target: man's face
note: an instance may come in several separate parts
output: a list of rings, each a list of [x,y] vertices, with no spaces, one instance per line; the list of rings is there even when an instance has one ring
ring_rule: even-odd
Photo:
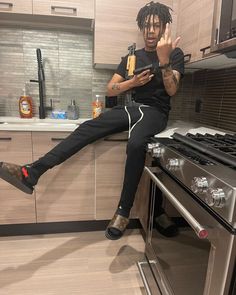
[[[144,23],[143,36],[145,44],[145,49],[148,51],[154,51],[156,50],[157,42],[159,41],[162,34],[164,30],[164,28],[160,21],[158,16],[156,14],[155,16],[151,15],[149,20],[149,16],[148,15]]]

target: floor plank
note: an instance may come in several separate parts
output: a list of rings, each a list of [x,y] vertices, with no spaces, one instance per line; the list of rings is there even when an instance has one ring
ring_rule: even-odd
[[[128,230],[124,237],[117,241],[109,241],[104,236],[104,232],[92,232],[27,236],[7,237],[0,238],[0,295],[68,295],[74,294],[95,295],[144,295],[145,293],[143,286],[136,264],[137,261],[142,259],[144,250],[144,242],[138,229],[134,230]]]

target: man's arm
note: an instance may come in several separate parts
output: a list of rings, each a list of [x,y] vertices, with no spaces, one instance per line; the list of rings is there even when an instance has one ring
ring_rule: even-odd
[[[175,95],[175,94],[177,91],[179,86],[180,76],[181,76],[179,72],[175,70],[172,70],[171,66],[161,70],[163,71],[162,72],[163,81],[165,88],[166,92],[171,96]]]
[[[167,93],[171,96],[172,96],[177,92],[181,75],[178,71],[174,70],[173,71],[170,64],[170,56],[171,52],[175,49],[180,39],[180,37],[179,37],[173,42],[172,43],[171,36],[170,27],[168,23],[167,22],[164,33],[163,32],[162,36],[157,44],[157,48],[156,49],[160,64],[160,66],[165,67],[161,70],[162,72],[163,82]],[[169,66],[164,66],[167,65]]]
[[[110,96],[114,96],[119,95],[119,94],[131,89],[132,88],[133,88],[131,80],[126,80],[121,76],[117,74],[114,74],[107,86],[107,95]]]
[[[115,73],[110,81],[107,86],[107,95],[110,96],[114,96],[118,95],[135,87],[141,86],[146,84],[147,83],[152,79],[153,75],[151,73],[150,75],[150,70],[147,70],[137,75],[134,75],[132,79],[128,80],[126,80],[121,76],[120,75]]]

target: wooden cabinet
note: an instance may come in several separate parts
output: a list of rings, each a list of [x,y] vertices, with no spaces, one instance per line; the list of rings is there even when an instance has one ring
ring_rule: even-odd
[[[17,13],[28,14],[32,14],[32,0],[10,0],[8,1],[1,1],[0,4],[0,12],[9,13]]]
[[[89,145],[60,165],[48,171],[43,175],[41,177],[36,187],[36,200],[37,222],[75,221],[84,220],[94,220],[95,202],[95,184],[94,149],[94,145]],[[35,161],[50,150],[64,138],[69,135],[69,133],[61,132],[33,132],[33,157]]]
[[[202,52],[199,50],[211,45],[211,37],[213,21],[213,16],[214,0],[178,0],[178,7],[177,32],[177,36],[180,36],[181,38],[179,45],[179,47],[183,50],[185,54],[191,55],[190,62],[198,61],[202,59]]]
[[[126,142],[118,141],[113,141],[115,137],[109,137],[108,141],[104,140],[97,142],[95,148],[96,170],[96,220],[111,219],[117,207],[119,201],[123,183],[124,172],[126,156]]]
[[[78,1],[72,0],[57,1],[49,0],[33,0],[33,14],[43,15],[71,17],[78,18],[84,18],[93,19],[94,17],[94,0],[76,0]]]
[[[0,179],[0,224],[7,224],[32,223],[36,222],[35,201],[35,194],[31,195],[28,195],[22,192],[10,185],[6,182]],[[32,153],[31,132],[26,132],[0,131],[0,161],[2,161],[19,164],[21,165],[32,162]]]
[[[95,18],[94,41],[94,64],[96,68],[105,68],[109,67],[114,68],[120,63],[121,57],[126,55],[128,52],[128,48],[131,44],[136,43],[138,48],[143,48],[143,38],[141,32],[139,32],[136,21],[137,14],[140,8],[151,1],[140,0],[132,1],[122,0],[118,1],[102,0],[96,0],[95,9]],[[171,7],[172,7],[173,1],[171,0],[166,0],[161,2]]]
[[[95,147],[96,171],[96,220],[110,219],[114,214],[120,199],[123,183],[126,159],[127,133],[123,133],[115,134],[97,142]],[[147,219],[144,203],[146,204],[146,201],[143,202],[143,198],[146,198],[143,195],[142,185],[144,184],[144,179],[142,177],[135,199],[134,205],[131,211],[130,218],[137,218],[141,217],[144,221]],[[141,223],[145,225],[145,221]]]

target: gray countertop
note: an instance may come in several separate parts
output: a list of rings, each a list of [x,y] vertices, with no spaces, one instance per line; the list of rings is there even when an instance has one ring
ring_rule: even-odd
[[[28,119],[24,119],[17,117],[0,117],[0,131],[50,131],[67,132],[71,132],[75,130],[80,124],[92,118],[85,118],[76,120],[60,119],[52,119],[48,118],[44,119],[34,118]],[[207,126],[199,123],[179,120],[169,120],[167,127],[164,131],[156,135],[156,137],[170,137],[175,131],[183,135],[189,132],[194,133],[206,133],[215,134],[216,132],[221,133],[225,133],[225,131],[218,128],[214,127]]]

